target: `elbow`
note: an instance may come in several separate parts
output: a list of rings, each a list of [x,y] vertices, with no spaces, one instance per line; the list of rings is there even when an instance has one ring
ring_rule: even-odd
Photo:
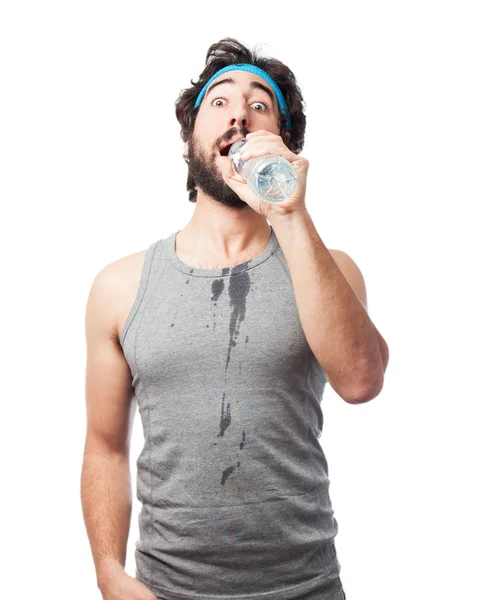
[[[384,373],[387,367],[387,365],[389,361],[389,349],[387,344],[383,337],[379,334],[378,336],[380,352],[382,363],[383,373]]]
[[[345,397],[344,396],[344,400],[350,404],[360,404],[365,403],[370,401],[379,395],[381,391],[383,386],[382,386],[374,388],[369,388],[366,391]]]
[[[353,392],[342,398],[350,404],[360,404],[368,402],[377,397],[383,389],[384,381],[384,372],[382,368],[379,374],[373,379],[369,379],[368,382],[356,387]]]
[[[367,402],[377,397],[383,389],[384,383],[384,377],[389,359],[389,350],[387,344],[382,336],[378,336],[381,360],[377,362],[374,372],[374,374],[372,369],[362,385],[356,387],[356,390],[345,400],[352,404],[359,404]]]

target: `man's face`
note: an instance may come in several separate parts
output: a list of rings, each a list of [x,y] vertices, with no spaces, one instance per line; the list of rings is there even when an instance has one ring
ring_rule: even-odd
[[[188,156],[188,170],[198,188],[218,202],[229,207],[241,209],[248,206],[224,181],[217,160],[220,155],[220,146],[226,142],[230,144],[238,139],[245,137],[247,133],[263,129],[279,135],[279,109],[274,91],[263,78],[247,72],[233,71],[224,74],[212,82],[202,100],[195,123],[194,131],[185,146]],[[227,155],[228,148],[222,149],[221,154]]]

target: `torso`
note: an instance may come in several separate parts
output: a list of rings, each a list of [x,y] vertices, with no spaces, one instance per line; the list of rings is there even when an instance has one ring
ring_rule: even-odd
[[[145,444],[138,459],[137,497],[144,508],[139,522],[141,531],[137,565],[138,577],[147,582],[158,597],[163,597],[162,587],[167,580],[179,591],[189,589],[194,579],[198,597],[252,592],[277,589],[290,590],[275,597],[321,597],[322,591],[305,594],[305,584],[312,587],[314,578],[323,589],[325,576],[336,575],[340,565],[335,562],[333,540],[337,530],[328,496],[327,463],[318,439],[324,422],[320,402],[325,385],[324,374],[304,335],[287,264],[277,239],[272,240],[267,255],[258,259],[231,272],[222,272],[224,255],[209,252],[209,260],[200,243],[193,262],[180,250],[173,256],[171,236],[121,261],[114,269],[109,297],[123,335],[123,352],[131,374],[132,401],[141,416]],[[196,262],[219,265],[219,270],[206,273],[192,267]],[[202,555],[212,568],[206,575],[198,557]],[[159,555],[173,556],[174,571]]]

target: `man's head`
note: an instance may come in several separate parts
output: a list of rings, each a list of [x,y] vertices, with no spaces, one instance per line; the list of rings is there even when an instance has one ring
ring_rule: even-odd
[[[181,134],[186,147],[184,157],[188,165],[187,187],[190,201],[196,203],[197,187],[221,203],[234,208],[243,208],[247,206],[224,181],[216,161],[219,153],[228,154],[225,146],[253,131],[263,129],[280,135],[287,146],[297,154],[303,147],[306,118],[303,111],[303,99],[292,72],[282,63],[274,59],[261,57],[252,52],[235,40],[227,38],[208,48],[206,66],[196,83],[192,81],[193,87],[183,90],[176,103],[176,115],[181,127]],[[253,64],[266,72],[272,79],[271,84],[261,76],[253,72],[234,69],[221,74],[208,85],[203,97],[199,97],[201,91],[214,75],[225,67],[241,63]],[[285,101],[282,111],[273,84],[278,86]],[[195,109],[196,100],[201,101]]]

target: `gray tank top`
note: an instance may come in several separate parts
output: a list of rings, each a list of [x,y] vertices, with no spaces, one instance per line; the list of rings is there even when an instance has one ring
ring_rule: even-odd
[[[301,597],[322,598],[317,590],[340,571],[334,541],[338,528],[329,496],[328,464],[318,439],[322,432],[323,416],[320,405],[326,381],[324,372],[311,351],[301,326],[288,266],[273,228],[266,251],[246,263],[223,269],[196,269],[184,263],[175,253],[176,233],[150,244],[146,252],[138,292],[120,334],[120,342],[132,374],[132,384],[144,432],[144,446],[137,460],[137,496],[142,505],[139,517],[139,537],[135,545],[136,576],[159,598],[167,600],[287,600]]]

